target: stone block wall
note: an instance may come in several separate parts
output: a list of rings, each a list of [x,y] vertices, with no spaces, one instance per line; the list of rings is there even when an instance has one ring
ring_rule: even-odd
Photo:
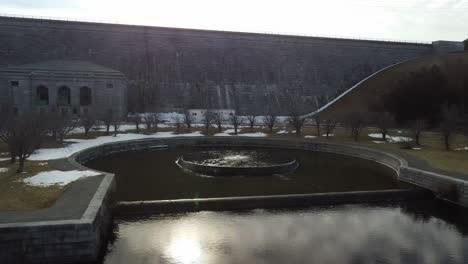
[[[399,178],[404,181],[429,189],[437,194],[442,198],[446,199],[464,206],[468,206],[468,182],[466,181],[447,176],[414,168],[406,167],[401,167],[400,174]],[[446,191],[456,191],[455,197],[450,197],[451,193],[447,195]]]
[[[309,112],[330,101],[341,92],[374,72],[387,66],[413,58],[433,54],[433,46],[429,44],[294,36],[181,29],[32,19],[0,17],[0,45],[5,52],[0,53],[0,67],[53,59],[77,59],[91,61],[123,72],[129,80],[129,95],[138,91],[142,85],[150,87],[162,107],[217,108],[233,108],[242,113],[254,111],[265,112],[265,105],[271,103],[279,107],[284,105],[286,93],[300,93],[302,110]]]
[[[107,241],[108,234],[112,223],[111,206],[113,202],[112,195],[115,185],[114,179],[113,175],[107,175],[102,181],[97,191],[84,214],[80,219],[76,219],[52,221],[41,221],[33,222],[0,224],[0,263],[4,264],[25,263],[61,263],[92,262],[97,260],[102,252],[101,250]]]

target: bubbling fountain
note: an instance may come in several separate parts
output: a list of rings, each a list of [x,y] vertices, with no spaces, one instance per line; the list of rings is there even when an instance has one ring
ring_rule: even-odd
[[[292,172],[298,168],[299,164],[295,158],[279,155],[272,155],[265,152],[246,150],[235,151],[231,150],[223,151],[202,151],[189,153],[178,158],[176,162],[181,168],[189,170],[196,173],[212,176],[264,176],[280,174],[286,174]]]

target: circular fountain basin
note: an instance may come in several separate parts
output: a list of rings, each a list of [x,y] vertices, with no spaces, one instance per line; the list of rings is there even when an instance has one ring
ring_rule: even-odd
[[[272,155],[265,152],[241,150],[237,151],[228,150],[222,151],[204,151],[188,153],[179,158],[176,162],[180,167],[196,173],[212,176],[264,176],[282,174],[286,174],[294,171],[299,165],[296,159],[282,155]]]

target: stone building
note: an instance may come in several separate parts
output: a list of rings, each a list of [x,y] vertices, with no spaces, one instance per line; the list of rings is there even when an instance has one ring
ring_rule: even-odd
[[[54,60],[0,68],[0,103],[3,110],[11,109],[15,113],[19,114],[30,111],[36,111],[42,113],[59,111],[60,113],[78,115],[90,112],[97,115],[102,115],[111,111],[115,116],[125,116],[127,112],[127,81],[123,73],[87,61],[65,60]]]

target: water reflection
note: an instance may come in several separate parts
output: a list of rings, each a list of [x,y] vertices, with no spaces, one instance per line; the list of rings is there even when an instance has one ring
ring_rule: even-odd
[[[105,263],[287,263],[464,263],[468,260],[466,254],[468,247],[467,238],[454,227],[463,223],[450,223],[438,217],[420,218],[408,212],[408,206],[375,206],[352,205],[328,208],[312,208],[301,210],[288,210],[278,211],[256,210],[245,212],[203,212],[174,216],[160,216],[143,219],[128,219],[119,221],[118,237],[105,259]]]

